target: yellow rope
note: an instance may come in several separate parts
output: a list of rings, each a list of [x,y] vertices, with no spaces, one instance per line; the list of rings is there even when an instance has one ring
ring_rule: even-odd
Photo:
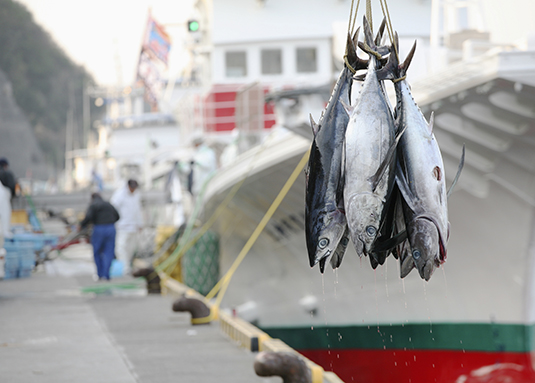
[[[394,37],[394,33],[388,8],[388,5],[386,0],[380,0],[381,6],[383,13],[384,16],[387,20],[387,29],[389,36],[391,44],[394,46],[394,51],[399,62],[399,53],[398,51],[399,47],[395,44]],[[384,7],[383,5],[384,2]]]
[[[351,36],[353,33],[353,27],[355,27],[351,25],[353,10],[354,0],[352,0],[351,3],[350,14],[348,24],[348,34],[349,32]],[[357,9],[355,12],[355,16],[357,11]]]
[[[370,48],[364,40],[363,44],[364,46],[364,51],[369,54],[374,56],[379,60],[381,60],[383,58],[382,55],[375,51]]]
[[[206,296],[206,299],[211,299],[219,292],[215,305],[218,309],[219,307],[233,275],[258,238],[261,233],[279,206],[305,166],[309,157],[310,151],[307,151],[302,158],[275,199],[270,207],[236,258],[230,268],[224,276]]]
[[[373,28],[372,13],[371,0],[367,0],[366,7],[366,16],[372,33],[373,35]]]
[[[399,78],[392,80],[393,83],[397,83],[398,82],[406,79],[406,75],[404,76],[403,76]]]
[[[248,177],[248,175],[254,167],[255,164],[258,157],[265,149],[269,140],[273,133],[271,133],[260,146],[258,151],[254,155],[249,167],[244,177],[237,183],[233,187],[208,220],[201,228],[194,238],[182,245],[181,240],[172,254],[159,265],[155,267],[155,272],[173,269],[185,253],[195,245],[198,240],[202,237],[215,222],[243,184]],[[208,181],[204,184],[198,199],[198,203],[202,200]]]
[[[344,56],[344,60],[346,67],[350,70],[352,74],[355,74],[356,72],[356,70],[352,67],[347,58],[347,54],[345,55]]]

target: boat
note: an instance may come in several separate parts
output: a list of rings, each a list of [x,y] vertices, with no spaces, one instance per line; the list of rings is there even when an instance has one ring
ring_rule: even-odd
[[[281,203],[232,277],[221,305],[286,343],[327,370],[332,370],[345,382],[528,382],[534,381],[535,347],[535,243],[533,239],[535,204],[535,46],[522,50],[502,46],[491,50],[487,44],[484,54],[471,56],[411,82],[413,95],[427,118],[435,112],[434,132],[443,154],[449,185],[453,180],[464,143],[466,147],[466,163],[459,182],[449,200],[449,217],[451,228],[447,260],[427,283],[414,271],[402,280],[397,260],[389,257],[385,264],[373,270],[367,258],[359,258],[350,245],[340,268],[323,274],[308,265],[304,231],[305,175],[301,167],[311,145],[309,128],[303,119],[324,92],[317,88],[292,87],[271,92],[267,98],[275,101],[275,112],[279,120],[268,132],[262,131],[260,142],[225,165],[207,185],[204,196],[202,218],[205,223],[216,213],[221,214],[211,229],[219,234],[221,273],[229,270],[262,219],[294,172],[298,174]],[[238,43],[220,42],[214,48],[217,57],[227,48],[236,50]],[[275,0],[270,6],[281,6]]]

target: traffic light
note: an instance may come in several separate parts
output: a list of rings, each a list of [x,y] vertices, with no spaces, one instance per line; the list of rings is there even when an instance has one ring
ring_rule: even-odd
[[[199,29],[199,22],[196,20],[189,20],[187,24],[188,26],[188,31],[191,32],[197,32]]]

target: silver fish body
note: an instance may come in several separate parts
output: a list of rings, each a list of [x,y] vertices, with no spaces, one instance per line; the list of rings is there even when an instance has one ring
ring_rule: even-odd
[[[344,176],[345,182],[343,195],[347,222],[349,227],[351,239],[359,256],[366,255],[371,251],[374,242],[378,235],[385,210],[385,205],[392,188],[394,166],[389,165],[382,176],[373,183],[372,179],[386,159],[389,150],[394,142],[394,121],[381,84],[377,76],[377,68],[379,64],[375,57],[371,56],[368,71],[355,107],[351,111],[345,137],[344,162]]]
[[[346,49],[346,60],[327,105],[318,124],[313,123],[314,139],[312,144],[308,166],[305,196],[306,203],[305,214],[305,232],[308,255],[311,268],[319,261],[320,273],[324,271],[326,260],[332,256],[331,264],[334,269],[339,266],[345,253],[348,242],[344,239],[347,235],[347,224],[342,202],[342,167],[343,145],[346,130],[349,119],[344,106],[350,103],[353,79],[349,64],[353,70],[365,69],[368,64],[357,56],[356,47],[358,40],[359,28],[352,37],[348,35]]]
[[[403,80],[395,84],[398,102],[397,115],[399,127],[406,126],[406,130],[399,143],[398,154],[398,182],[404,202],[403,209],[408,237],[414,263],[423,279],[429,280],[436,267],[446,260],[446,246],[449,234],[448,212],[447,205],[447,194],[443,161],[439,147],[432,131],[432,125],[427,122],[414,101],[407,82]]]
[[[341,102],[349,103],[349,97],[352,80],[351,72],[345,67],[341,72],[328,104],[321,119],[312,144],[309,162],[306,192],[305,231],[310,267],[334,254],[347,225],[343,207],[340,203],[341,194],[338,190],[340,186],[342,152],[346,126],[349,119]],[[320,263],[320,271],[323,272],[325,261]]]

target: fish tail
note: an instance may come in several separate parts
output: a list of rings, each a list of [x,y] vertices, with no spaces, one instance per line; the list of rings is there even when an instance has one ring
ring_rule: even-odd
[[[348,33],[346,47],[346,52],[344,57],[345,65],[348,69],[350,69],[353,74],[360,70],[366,69],[368,66],[368,60],[363,60],[358,57],[356,47],[358,43],[358,38],[360,30],[360,27],[359,27],[352,38]]]
[[[363,21],[364,36],[365,36],[364,42],[358,42],[358,46],[365,52],[376,57],[378,60],[382,60],[382,56],[387,55],[390,51],[390,46],[379,46],[380,42],[384,28],[383,23],[380,27],[376,38],[374,39],[371,29],[366,16],[364,16]]]

